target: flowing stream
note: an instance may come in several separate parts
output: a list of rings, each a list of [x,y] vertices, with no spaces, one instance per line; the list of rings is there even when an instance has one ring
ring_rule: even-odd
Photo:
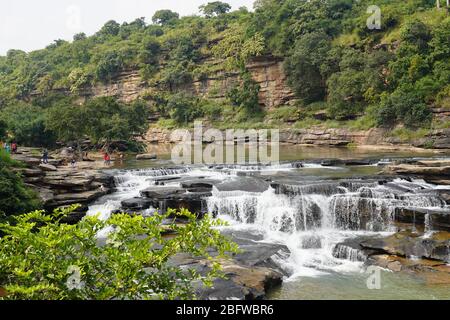
[[[380,170],[377,163],[352,169],[337,166],[325,167],[313,162],[306,162],[302,168],[297,168],[288,163],[271,167],[240,166],[222,167],[197,166],[173,168],[114,169],[114,173],[117,190],[112,194],[104,197],[89,207],[88,215],[98,215],[105,220],[114,212],[121,209],[121,202],[134,197],[139,197],[141,191],[151,186],[158,187],[157,180],[165,179],[164,187],[180,187],[180,182],[174,178],[193,179],[197,178],[227,182],[236,189],[224,190],[214,187],[211,196],[204,199],[205,210],[230,223],[230,228],[263,235],[264,242],[284,244],[291,254],[278,258],[277,263],[289,276],[280,290],[273,294],[272,298],[314,299],[321,298],[390,298],[389,294],[363,295],[364,289],[358,290],[362,283],[361,275],[364,258],[358,251],[350,248],[337,248],[336,244],[346,239],[367,235],[383,234],[388,235],[395,231],[394,221],[395,207],[412,207],[428,209],[446,209],[446,204],[434,191],[438,186],[428,184],[422,180],[408,180],[396,179],[389,181],[376,180],[372,176]],[[241,178],[251,176],[274,181],[264,192],[242,189]],[[398,277],[386,276],[387,283],[395,288]],[[316,286],[320,287],[315,293],[305,294],[304,290]],[[443,298],[439,289],[430,293],[431,297]],[[149,214],[157,209],[148,208],[142,214]],[[336,286],[344,288],[340,296]],[[408,288],[414,288],[419,284],[415,283]],[[412,298],[421,298],[412,294]],[[406,284],[407,280],[398,283]]]

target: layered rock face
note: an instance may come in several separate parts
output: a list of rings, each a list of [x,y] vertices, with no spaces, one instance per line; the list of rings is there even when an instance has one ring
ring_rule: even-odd
[[[295,99],[294,94],[286,83],[286,76],[283,69],[283,61],[273,57],[259,57],[252,60],[247,66],[254,80],[260,85],[259,102],[261,106],[267,109],[271,109],[292,103]],[[107,84],[99,83],[92,87],[87,87],[80,91],[81,102],[92,97],[113,96],[124,102],[132,102],[141,96],[145,92],[159,91],[159,88],[148,86],[142,78],[137,70],[128,70],[120,73]],[[213,99],[221,99],[225,98],[227,92],[233,85],[239,81],[239,73],[231,72],[227,72],[223,70],[219,70],[206,78],[188,83],[181,88],[195,95],[206,97]],[[204,60],[210,64],[218,62]]]
[[[22,175],[25,183],[34,189],[39,195],[44,207],[49,210],[57,207],[75,204],[87,205],[89,203],[108,193],[114,185],[113,177],[94,169],[88,169],[91,165],[77,164],[75,167],[63,165],[62,159],[50,159],[48,164],[41,164],[40,158],[36,155],[38,151],[33,149],[21,148],[18,154],[13,155],[14,159],[25,163],[26,167],[15,170]]]

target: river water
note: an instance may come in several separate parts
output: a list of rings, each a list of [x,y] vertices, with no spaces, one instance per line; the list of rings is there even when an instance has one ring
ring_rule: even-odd
[[[101,199],[90,206],[89,215],[99,214],[105,220],[116,210],[121,209],[121,202],[134,197],[139,197],[141,191],[154,185],[157,180],[163,178],[167,180],[164,187],[177,187],[181,183],[177,180],[170,181],[170,176],[185,179],[202,179],[226,182],[228,187],[224,189],[213,187],[212,196],[205,199],[205,210],[230,223],[229,228],[262,235],[264,242],[284,244],[291,254],[278,258],[277,263],[288,274],[282,287],[271,293],[269,299],[450,299],[450,287],[430,284],[418,277],[387,271],[381,272],[381,289],[369,290],[366,283],[369,275],[364,273],[365,268],[356,253],[348,259],[337,259],[333,253],[336,244],[344,240],[362,236],[391,234],[395,230],[393,215],[396,207],[413,207],[439,209],[448,209],[445,203],[431,191],[441,186],[431,185],[422,180],[408,180],[396,179],[387,184],[380,184],[375,175],[381,171],[383,165],[394,159],[428,157],[444,158],[448,156],[428,153],[418,155],[406,152],[378,152],[341,148],[317,148],[281,147],[282,163],[274,166],[221,166],[217,167],[199,166],[174,167],[169,160],[169,152],[159,152],[159,161],[136,161],[130,158],[112,170],[117,186],[116,192]],[[323,166],[319,160],[328,158],[349,159],[376,159],[369,164],[356,166],[332,165]],[[245,179],[249,176],[277,182],[262,190],[257,186],[249,186]],[[293,161],[303,161],[302,169],[291,165]],[[155,208],[146,209],[142,214],[151,214]]]

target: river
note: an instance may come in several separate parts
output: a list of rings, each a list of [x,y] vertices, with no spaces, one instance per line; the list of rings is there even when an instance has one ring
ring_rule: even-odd
[[[168,150],[158,152],[159,161],[137,161],[130,157],[113,169],[117,190],[112,194],[102,198],[90,206],[88,215],[98,214],[106,220],[115,210],[121,210],[121,201],[140,196],[141,191],[147,188],[178,188],[182,182],[207,181],[219,184],[212,189],[212,195],[203,200],[202,209],[231,224],[227,228],[261,235],[264,242],[282,244],[289,248],[290,254],[279,259],[276,263],[288,274],[282,287],[270,293],[268,299],[450,299],[450,286],[434,285],[417,276],[383,270],[379,289],[369,290],[363,262],[356,255],[347,260],[335,256],[335,246],[344,240],[363,236],[392,234],[396,228],[393,219],[395,207],[413,207],[444,210],[449,209],[445,202],[432,192],[438,187],[421,180],[393,178],[387,183],[380,183],[381,177],[376,176],[385,164],[393,160],[415,158],[447,158],[449,154],[420,153],[364,150],[341,148],[312,148],[281,146],[281,163],[274,166],[177,166],[171,164]],[[329,161],[324,165],[323,158],[368,160],[352,166],[338,164]],[[142,214],[150,214],[157,209],[152,207],[142,210]],[[261,180],[261,185],[253,185],[251,176]],[[301,160],[302,167],[291,165]],[[264,186],[265,181],[271,181],[270,185]]]

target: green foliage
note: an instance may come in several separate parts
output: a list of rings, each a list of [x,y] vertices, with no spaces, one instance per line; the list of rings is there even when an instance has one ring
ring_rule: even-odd
[[[288,78],[288,84],[294,89],[296,93],[305,103],[309,103],[322,100],[325,95],[325,79],[323,74],[321,68],[331,48],[330,40],[326,34],[322,32],[315,32],[304,35],[297,43],[291,54],[287,58],[285,62],[285,68]]]
[[[258,98],[260,87],[252,78],[250,73],[246,72],[241,75],[242,81],[238,84],[233,87],[227,92],[227,96],[231,102],[233,106],[238,108],[242,115],[241,120],[245,120],[257,116],[261,111]]]
[[[152,18],[153,23],[162,25],[166,25],[172,23],[179,18],[179,14],[170,10],[160,10],[156,12],[155,13]]]
[[[230,70],[237,69],[241,70],[245,69],[245,63],[248,62],[249,58],[259,56],[264,52],[265,46],[264,39],[260,33],[256,33],[251,37],[247,37],[244,29],[238,23],[230,26],[227,30],[223,32],[223,37],[219,43],[212,48],[212,52],[217,58],[225,60],[225,67]]]
[[[107,81],[116,76],[118,72],[122,69],[123,63],[123,58],[118,52],[112,51],[111,52],[107,52],[103,55],[99,55],[97,58],[97,67],[95,71],[95,74],[98,79],[103,81]]]
[[[167,107],[169,111],[170,116],[173,120],[179,124],[189,124],[194,120],[202,115],[202,111],[198,104],[199,100],[195,98],[184,93],[177,93],[179,94],[172,95],[167,102]]]
[[[390,95],[384,95],[381,100],[381,102],[376,114],[376,120],[380,126],[392,126],[400,121],[409,127],[426,127],[431,123],[432,115],[430,108],[426,105],[420,97],[411,87],[405,90],[399,90]]]
[[[4,150],[0,147],[0,221],[6,216],[23,213],[33,210],[39,207],[40,204],[35,193],[27,188],[18,174],[14,173],[13,168],[16,164]]]
[[[0,240],[0,287],[5,288],[7,295],[2,299],[77,300],[123,300],[190,299],[195,298],[194,285],[201,283],[210,286],[215,278],[221,275],[219,260],[227,258],[227,254],[237,252],[237,245],[232,243],[215,228],[224,224],[207,216],[203,219],[197,220],[195,215],[183,210],[179,212],[171,210],[164,214],[147,217],[122,214],[114,215],[106,221],[102,221],[95,217],[87,217],[77,224],[69,225],[61,223],[61,219],[72,211],[76,207],[56,210],[52,216],[39,211],[16,217],[13,224],[0,224],[0,230],[5,234]],[[181,268],[170,263],[172,257],[184,253],[207,261],[212,270],[202,275],[193,268]],[[187,223],[182,225],[175,224],[175,217],[187,219]],[[105,239],[101,239],[98,235],[101,230],[108,231]],[[163,227],[162,223],[164,219],[172,219],[173,223]],[[169,229],[175,233],[169,238],[163,237]],[[218,253],[216,257],[211,257],[211,249]]]
[[[0,119],[0,140],[2,140],[6,138],[7,134],[7,124],[5,120],[4,119]]]
[[[176,12],[161,9],[152,17],[153,24],[147,25],[143,17],[121,24],[110,20],[93,36],[75,35],[73,43],[57,40],[46,48],[28,53],[18,50],[10,50],[5,57],[0,57],[0,110],[20,101],[46,109],[54,103],[48,105],[34,101],[50,96],[55,92],[70,92],[74,95],[82,94],[86,88],[100,82],[112,81],[124,71],[136,70],[151,88],[166,95],[165,102],[155,108],[167,109],[167,100],[183,91],[192,92],[192,85],[201,90],[212,79],[226,78],[230,72],[248,73],[248,64],[258,57],[272,57],[283,61],[288,83],[301,105],[326,104],[329,115],[334,120],[349,119],[370,114],[379,126],[384,124],[376,114],[389,113],[392,108],[386,106],[386,98],[408,85],[417,94],[419,103],[446,107],[449,103],[447,86],[450,81],[450,19],[445,10],[437,11],[433,0],[409,0],[403,1],[379,0],[375,3],[368,0],[310,0],[256,0],[254,13],[244,9],[232,11],[227,3],[216,1],[205,4],[200,8],[206,17],[196,16],[180,17]],[[179,112],[183,108],[174,106],[172,113],[177,119],[207,116],[211,120],[227,119],[235,124],[240,121],[246,122],[254,102],[254,88],[250,87],[246,103],[239,102],[239,87],[223,103],[237,107],[232,117],[200,98],[196,111]],[[371,30],[367,27],[368,5],[379,5],[382,10],[381,30]],[[394,121],[400,122],[409,117],[408,123],[424,117],[427,109],[422,106],[411,112],[414,116],[396,117]],[[170,110],[161,110],[164,117],[170,117]],[[205,96],[221,98],[211,92],[205,92]]]
[[[108,144],[114,140],[122,140],[127,141],[132,140],[133,136],[143,134],[146,129],[148,114],[148,109],[145,103],[139,100],[129,105],[122,104],[112,97],[101,97],[91,100],[86,104],[80,106],[65,102],[54,106],[48,110],[46,121],[46,127],[57,135],[58,139],[65,142],[78,141],[86,137],[90,138],[94,143],[102,142]]]
[[[16,104],[10,105],[5,108],[1,111],[1,117],[6,124],[8,130],[11,134],[11,138],[21,145],[34,146],[51,146],[56,142],[53,133],[46,130],[45,121],[45,111],[40,107],[19,102],[16,102]]]
[[[206,17],[210,18],[210,17],[223,15],[231,10],[231,6],[227,3],[226,3],[219,1],[213,1],[215,2],[210,2],[204,5],[200,6],[200,10]]]

